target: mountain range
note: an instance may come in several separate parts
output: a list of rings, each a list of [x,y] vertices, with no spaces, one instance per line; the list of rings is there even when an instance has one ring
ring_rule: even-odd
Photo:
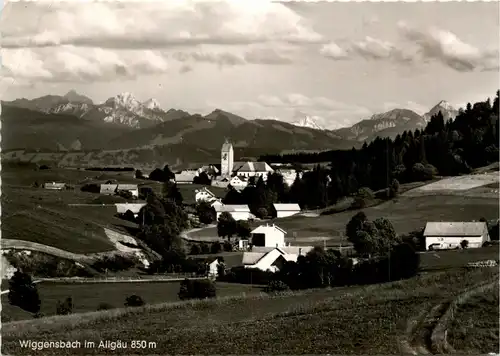
[[[91,99],[72,90],[63,96],[49,95],[33,99],[17,99],[13,101],[2,101],[2,151],[21,148],[56,151],[95,150],[111,151],[128,150],[173,152],[170,148],[177,146],[176,152],[188,148],[204,152],[209,156],[218,154],[220,147],[226,138],[231,140],[240,154],[245,156],[294,150],[303,151],[335,149],[348,149],[361,146],[363,142],[372,140],[376,137],[393,137],[404,131],[424,128],[431,116],[441,111],[445,119],[454,118],[458,111],[445,101],[440,102],[423,116],[407,109],[394,109],[361,121],[350,127],[327,131],[319,125],[314,117],[298,112],[291,123],[272,117],[261,119],[249,120],[221,109],[216,109],[208,115],[192,114],[178,109],[163,110],[155,98],[141,102],[130,93],[122,93],[96,105]],[[190,160],[189,156],[181,160]]]

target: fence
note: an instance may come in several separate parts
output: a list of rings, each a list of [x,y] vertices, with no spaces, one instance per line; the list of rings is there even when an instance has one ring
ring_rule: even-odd
[[[207,277],[197,275],[194,273],[174,273],[176,274],[153,275],[149,276],[121,277],[116,277],[84,278],[79,277],[67,278],[40,278],[39,281],[42,282],[73,283],[126,283],[149,282],[171,282],[180,281],[186,279],[204,279]]]

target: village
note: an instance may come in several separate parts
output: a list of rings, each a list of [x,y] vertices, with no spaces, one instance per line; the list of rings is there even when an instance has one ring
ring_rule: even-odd
[[[224,258],[213,255],[205,258],[207,275],[216,279],[221,264],[226,268],[241,267],[269,272],[278,272],[286,261],[297,262],[299,256],[305,256],[316,247],[308,244],[292,245],[290,234],[280,226],[280,219],[306,216],[313,217],[318,215],[313,212],[302,210],[298,203],[273,203],[269,216],[262,218],[255,217],[248,205],[240,204],[223,204],[224,197],[213,193],[211,189],[233,190],[240,192],[250,185],[255,185],[259,178],[265,182],[270,174],[276,173],[282,176],[285,184],[290,187],[297,177],[301,177],[308,169],[298,170],[278,164],[269,164],[265,162],[235,161],[233,145],[227,139],[221,149],[221,163],[204,165],[197,169],[185,170],[174,173],[168,182],[180,186],[193,185],[202,175],[205,185],[191,191],[194,196],[185,198],[184,207],[192,220],[199,222],[199,218],[196,214],[196,205],[205,204],[214,211],[214,222],[208,225],[200,224],[195,230],[199,231],[216,227],[222,216],[229,216],[236,222],[251,222],[254,228],[250,229],[248,237],[235,236],[229,251],[236,255],[229,259],[231,263],[223,263]],[[490,242],[487,221],[427,221],[422,234],[423,241],[421,251],[479,248]],[[137,219],[141,211],[147,204],[144,199],[152,191],[148,184],[125,184],[109,181],[99,185],[98,193],[103,196],[120,195],[127,198],[127,202],[114,204],[119,217],[132,216]],[[215,231],[213,236],[191,238],[188,233],[182,233],[183,238],[188,242],[196,241],[202,243],[225,242],[224,236],[218,236]],[[344,240],[344,246],[334,246],[335,249],[349,255],[353,264],[358,263],[359,258],[353,255],[352,244]],[[67,185],[63,182],[46,182],[43,187],[49,190],[63,190]],[[335,233],[342,235],[343,230]],[[141,173],[144,178],[149,177]]]

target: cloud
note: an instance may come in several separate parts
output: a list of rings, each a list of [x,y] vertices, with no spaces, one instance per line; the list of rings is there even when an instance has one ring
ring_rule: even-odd
[[[341,60],[359,58],[372,61],[390,61],[402,64],[426,63],[432,60],[437,61],[448,67],[460,72],[477,71],[498,71],[498,50],[482,50],[461,40],[452,32],[436,28],[432,28],[426,31],[421,31],[409,26],[405,22],[400,22],[397,27],[402,35],[403,42],[395,43],[369,36],[367,36],[362,40],[348,42],[341,46],[335,42],[331,42],[322,46],[319,51],[321,55],[332,60]]]
[[[39,81],[62,82],[81,81],[85,82],[92,81],[100,81],[121,78],[128,79],[143,75],[165,73],[170,68],[163,54],[153,51],[113,51],[97,48],[80,48],[72,46],[62,46],[56,50],[48,48],[42,49],[2,50],[3,59],[2,75],[13,78],[17,81]]]
[[[346,59],[349,57],[348,52],[339,46],[334,42],[330,42],[330,43],[323,45],[320,50],[320,54],[328,58],[330,58],[336,60]]]
[[[283,42],[296,44],[321,42],[323,37],[309,27],[299,15],[283,4],[260,0],[248,1],[213,2],[190,2],[167,0],[141,3],[135,2],[58,2],[29,4],[19,3],[9,3],[10,13],[2,22],[2,48],[53,47],[65,45],[119,49],[158,49],[205,44],[220,45],[236,45]]]
[[[401,21],[398,25],[403,36],[408,40],[413,42],[418,46],[420,55],[424,59],[434,59],[451,68],[458,71],[498,71],[498,50],[482,50],[474,46],[463,41],[454,34],[452,32],[433,27],[426,31],[420,31]]]

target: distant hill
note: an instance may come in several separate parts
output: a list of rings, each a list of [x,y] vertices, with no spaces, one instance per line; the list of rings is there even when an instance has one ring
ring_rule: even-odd
[[[407,109],[394,109],[384,113],[374,115],[369,119],[363,120],[350,127],[338,129],[333,131],[338,136],[345,140],[370,141],[377,137],[388,137],[392,138],[406,130],[410,130],[421,129],[425,127],[426,121],[423,117],[412,111]]]

